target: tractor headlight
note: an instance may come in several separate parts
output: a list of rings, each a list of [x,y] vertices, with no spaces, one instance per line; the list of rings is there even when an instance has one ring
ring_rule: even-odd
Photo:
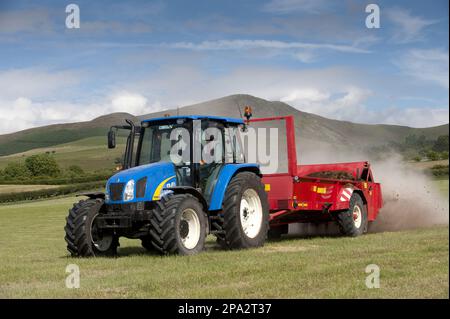
[[[109,191],[109,186],[107,182],[105,189],[105,201],[109,201],[110,200]]]
[[[125,187],[124,194],[124,201],[129,201],[134,199],[134,192],[135,184],[134,180],[129,180],[131,181],[128,181]]]

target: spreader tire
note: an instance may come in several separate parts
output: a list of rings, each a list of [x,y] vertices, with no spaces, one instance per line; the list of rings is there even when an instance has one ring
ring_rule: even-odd
[[[65,239],[67,243],[67,249],[73,257],[112,256],[116,254],[117,248],[119,246],[118,237],[111,235],[106,235],[102,236],[98,231],[95,225],[95,218],[100,212],[103,206],[104,202],[102,199],[89,199],[87,200],[82,200],[77,203],[69,210],[69,214],[66,219],[65,234],[66,232]]]
[[[341,234],[346,236],[355,237],[361,235],[367,231],[368,223],[367,211],[365,206],[361,197],[358,193],[353,193],[352,197],[350,198],[349,209],[345,211],[340,212],[336,214],[336,220],[340,230]]]
[[[189,194],[169,194],[161,199],[158,204],[152,215],[150,233],[151,239],[151,243],[161,254],[171,254],[190,255],[198,253],[203,250],[206,236],[206,215],[201,204],[197,198]]]
[[[263,246],[267,238],[269,213],[267,197],[264,187],[259,176],[250,172],[242,172],[233,177],[228,186],[225,193],[226,194],[223,203],[223,222],[224,240],[219,239],[220,245],[232,249],[237,249],[257,247]]]

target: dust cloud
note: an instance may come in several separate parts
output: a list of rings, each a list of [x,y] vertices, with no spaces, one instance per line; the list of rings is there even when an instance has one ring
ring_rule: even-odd
[[[430,178],[420,171],[410,168],[402,162],[399,156],[392,155],[388,160],[372,162],[372,168],[374,173],[375,179],[381,183],[384,203],[384,205],[377,218],[372,224],[370,228],[371,232],[402,230],[440,225],[448,225],[449,219],[449,202],[448,198],[441,194]]]
[[[369,156],[362,152],[346,151],[348,152],[323,150],[312,152],[305,151],[297,155],[303,164],[316,163],[327,163],[353,161],[370,161],[375,181],[381,183],[383,198],[383,206],[377,218],[369,227],[369,232],[395,231],[436,226],[437,225],[448,225],[449,219],[449,198],[441,193],[431,178],[421,171],[404,162],[400,155],[393,153],[385,154],[384,160],[371,160]],[[336,235],[339,231],[334,223],[322,224],[324,225],[308,224],[290,224],[289,233],[302,236],[323,235]]]

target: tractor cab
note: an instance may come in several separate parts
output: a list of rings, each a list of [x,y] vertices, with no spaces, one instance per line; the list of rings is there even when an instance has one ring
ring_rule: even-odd
[[[120,183],[124,183],[129,175],[128,169],[132,169],[133,174],[143,170],[148,177],[148,183],[152,183],[165,181],[163,188],[175,187],[194,190],[200,193],[205,201],[209,203],[220,172],[225,164],[232,164],[245,163],[244,155],[239,134],[244,124],[243,120],[220,117],[192,116],[174,116],[143,120],[140,127],[134,127],[133,123],[129,121],[129,127],[112,127],[108,136],[108,144],[110,148],[115,147],[115,129],[130,129],[130,135],[127,140],[123,166],[126,169],[111,178],[109,186],[117,184],[113,181],[119,177],[123,177]],[[159,199],[161,193],[157,194],[146,194],[143,200]],[[161,177],[158,182],[151,177],[158,176],[163,166],[168,173]],[[148,185],[147,190],[153,189],[158,190],[158,185]],[[134,150],[133,142],[138,137],[138,144]],[[115,197],[112,201],[117,202],[121,200]],[[166,189],[159,189],[163,194]]]

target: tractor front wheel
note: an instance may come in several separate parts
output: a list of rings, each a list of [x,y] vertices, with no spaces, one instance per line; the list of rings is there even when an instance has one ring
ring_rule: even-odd
[[[227,188],[223,204],[223,224],[224,238],[219,241],[221,245],[231,249],[236,249],[258,247],[263,246],[267,238],[269,213],[267,197],[264,187],[259,176],[250,172],[242,172],[233,177]]]
[[[67,243],[67,248],[72,257],[111,256],[115,255],[119,244],[118,238],[112,234],[103,234],[97,227],[96,222],[96,218],[104,207],[104,201],[101,199],[89,199],[87,200],[83,200],[73,205],[73,208],[69,210],[69,214],[66,219],[65,234],[66,232],[65,239]]]
[[[203,250],[206,236],[206,215],[201,204],[197,198],[189,194],[169,194],[160,200],[157,207],[153,212],[150,231],[151,243],[157,250],[164,254],[171,254],[190,255],[195,254]]]

